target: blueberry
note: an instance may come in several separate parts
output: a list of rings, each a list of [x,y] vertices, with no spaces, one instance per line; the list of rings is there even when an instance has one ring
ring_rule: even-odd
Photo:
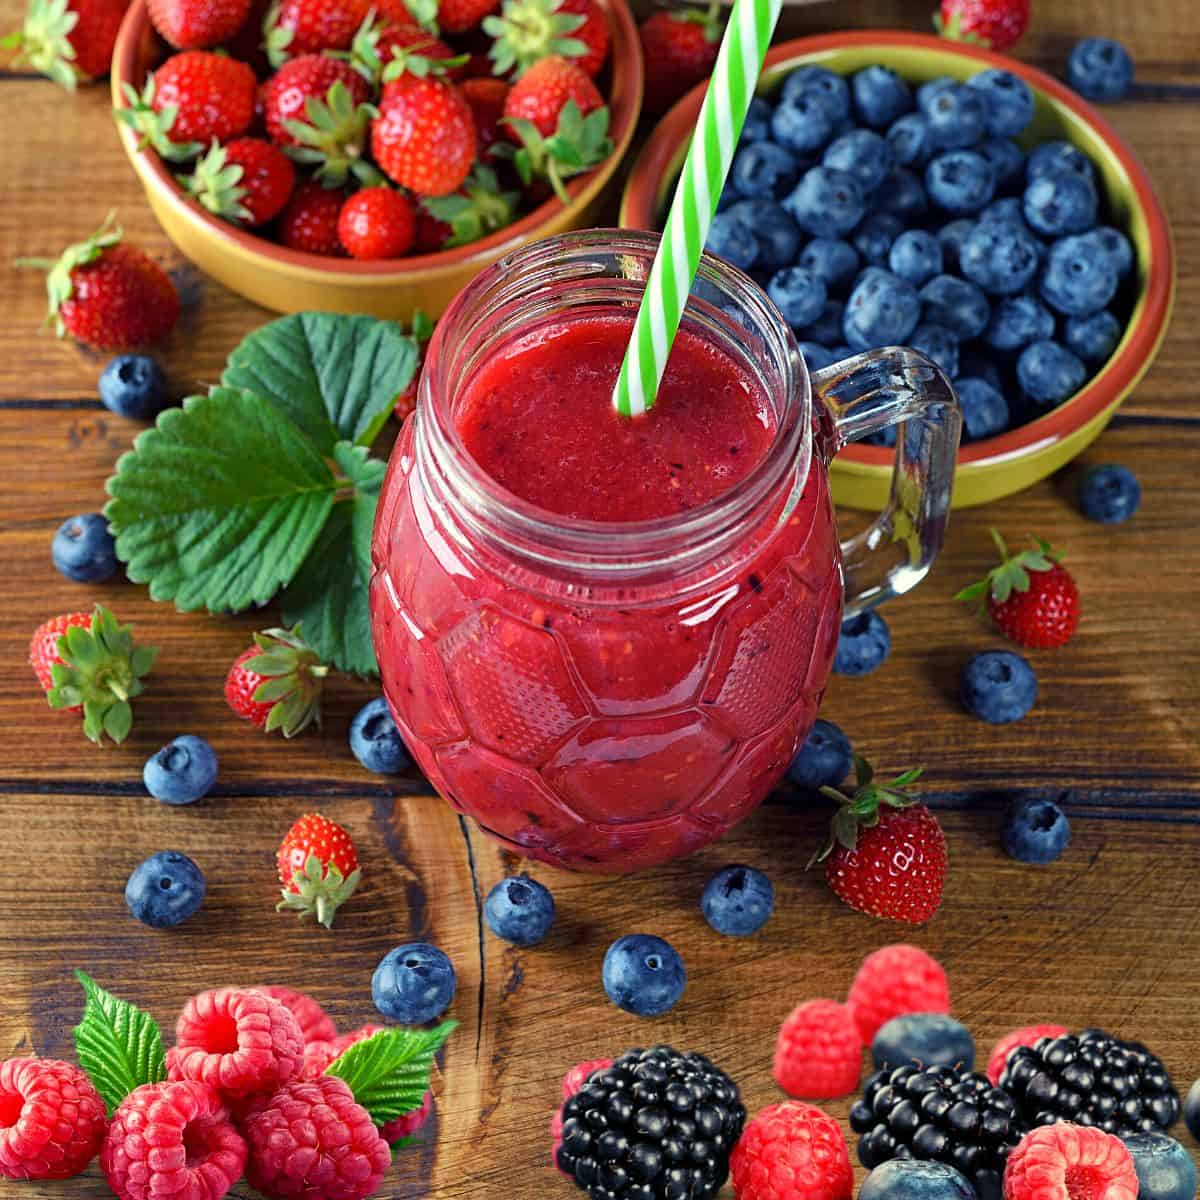
[[[921,180],[912,170],[900,166],[886,178],[871,198],[871,206],[874,211],[891,213],[911,221],[921,217],[928,211],[928,200]]]
[[[992,165],[984,156],[973,150],[957,149],[940,155],[931,161],[925,171],[925,187],[931,203],[954,215],[966,215],[978,212],[992,200],[995,189],[995,171]]]
[[[1026,659],[1010,651],[987,651],[975,655],[967,664],[962,675],[960,687],[961,701],[968,712],[991,724],[1006,724],[1023,718],[1036,703],[1038,688],[1036,676]]]
[[[1087,155],[1071,143],[1059,139],[1040,143],[1030,152],[1026,166],[1026,177],[1029,182],[1043,175],[1056,173],[1061,170],[1071,171],[1095,183],[1095,171]]]
[[[810,154],[818,150],[828,142],[833,133],[834,125],[820,99],[810,94],[802,94],[789,98],[785,96],[772,114],[771,127],[774,140],[788,149],[804,154]]]
[[[830,235],[839,237],[849,232],[859,223],[866,209],[860,185],[853,176],[818,165],[806,172],[795,189],[784,202],[784,206],[801,228],[812,234]]]
[[[1123,1136],[1123,1140],[1132,1157],[1139,1184],[1137,1195],[1139,1200],[1195,1200],[1198,1184],[1198,1172],[1190,1155],[1179,1142],[1161,1132],[1147,1132]]]
[[[665,940],[649,934],[631,934],[620,937],[609,946],[603,961],[602,978],[604,989],[612,1003],[623,1010],[639,1016],[657,1016],[673,1008],[684,992],[687,978],[685,966],[677,951]]]
[[[1046,864],[1058,860],[1068,844],[1070,833],[1069,819],[1057,804],[1045,797],[1026,797],[1014,801],[1007,811],[1002,836],[1005,851],[1014,859],[1031,864]]]
[[[827,786],[838,787],[849,773],[852,765],[852,746],[844,732],[833,722],[822,719],[817,719],[802,746],[786,771],[788,779],[798,786],[814,790]]]
[[[825,150],[822,161],[826,167],[853,175],[858,181],[865,195],[874,191],[883,181],[895,165],[894,154],[888,142],[877,133],[866,129],[855,129],[836,138]]]
[[[125,899],[130,912],[137,920],[154,928],[165,928],[177,925],[191,917],[202,905],[206,888],[204,875],[194,861],[180,852],[164,851],[152,855],[138,865],[128,879],[125,890]]]
[[[799,341],[798,346],[806,366],[810,372],[816,372],[821,370],[837,361],[836,357],[830,349],[823,344],[813,341]]]
[[[994,308],[989,323],[982,336],[984,343],[992,349],[1003,352],[1018,350],[1035,341],[1053,338],[1055,323],[1054,315],[1034,296],[1026,294],[1002,298]]]
[[[56,569],[68,579],[78,582],[102,582],[113,576],[117,569],[115,542],[104,516],[99,513],[86,513],[69,518],[58,527],[52,540],[51,557]]]
[[[370,771],[381,774],[397,774],[409,769],[413,763],[384,697],[378,697],[362,707],[352,720],[349,730],[349,742],[351,750],[360,763]]]
[[[746,219],[733,213],[730,208],[716,214],[711,223],[705,249],[709,253],[725,259],[733,265],[747,271],[756,265],[760,251],[758,241],[753,227]]]
[[[981,220],[960,246],[959,263],[962,274],[986,292],[998,296],[1011,295],[1022,291],[1030,283],[1039,268],[1039,248],[1036,238],[1023,226],[995,220]]]
[[[959,1171],[945,1163],[910,1158],[902,1159],[886,1160],[869,1173],[859,1192],[859,1200],[976,1200],[976,1190]]]
[[[924,110],[929,122],[934,145],[946,150],[964,149],[979,143],[986,131],[986,105],[981,92],[957,83],[939,91]]]
[[[1184,1104],[1184,1117],[1186,1126],[1193,1137],[1200,1141],[1200,1080],[1196,1080],[1189,1089]]]
[[[834,356],[834,361],[839,362],[854,357],[858,352],[844,342],[831,347],[830,351]]]
[[[934,101],[942,92],[960,85],[960,80],[950,76],[940,76],[919,86],[916,90],[916,102],[917,110],[927,114],[930,107]]]
[[[893,242],[889,250],[888,265],[892,272],[917,287],[943,271],[943,256],[941,244],[933,234],[924,230],[910,229],[900,234]]]
[[[391,1019],[407,1025],[424,1024],[441,1016],[453,1000],[456,989],[456,975],[450,959],[438,948],[426,943],[409,943],[394,948],[381,959],[373,973],[371,987],[373,1003],[380,1012]]]
[[[893,1069],[914,1063],[924,1068],[936,1066],[961,1067],[969,1072],[974,1068],[975,1046],[970,1033],[965,1026],[948,1015],[937,1013],[913,1013],[898,1016],[886,1022],[877,1032],[872,1043],[872,1056],[876,1070]]]
[[[866,611],[845,621],[842,626],[836,651],[833,671],[838,674],[852,676],[864,675],[874,671],[886,660],[890,651],[890,632],[884,619],[875,611]]]
[[[104,406],[115,414],[137,420],[152,421],[168,402],[165,377],[161,369],[153,359],[145,355],[127,354],[113,358],[105,368],[99,379],[99,395]]]
[[[1008,427],[1010,420],[1010,414],[1008,404],[1002,392],[983,379],[969,376],[957,378],[955,386],[962,410],[963,424],[963,441],[972,442],[996,435]]]
[[[770,138],[771,130],[770,126],[773,107],[769,101],[760,96],[755,96],[751,101],[740,137],[740,144],[744,146],[749,143],[766,141]]]
[[[1079,502],[1085,516],[1102,524],[1121,524],[1135,514],[1140,504],[1141,494],[1140,485],[1134,473],[1126,467],[1116,464],[1091,466],[1081,477],[1079,487]]]
[[[791,72],[784,80],[781,91],[781,99],[791,100],[801,96],[816,98],[820,101],[831,123],[838,124],[846,120],[850,115],[851,104],[849,88],[844,78],[825,68],[816,66],[806,66]]]
[[[959,265],[959,257],[962,245],[974,227],[975,222],[965,217],[948,222],[937,231],[937,237],[943,253],[944,267],[946,271],[957,270]]]
[[[1013,142],[1005,138],[992,138],[980,143],[977,148],[978,152],[991,163],[994,170],[997,188],[1002,189],[1022,176],[1025,164],[1025,153]]]
[[[821,277],[801,267],[787,267],[772,275],[766,291],[792,328],[803,327],[816,320],[821,314],[826,298],[826,286]]]
[[[966,85],[980,93],[985,103],[985,128],[994,137],[1011,138],[1023,132],[1032,120],[1034,112],[1034,98],[1031,90],[1021,78],[1007,70],[992,68],[981,72],[970,79]]]
[[[871,268],[862,275],[852,291],[846,306],[843,323],[843,331],[846,342],[855,349],[860,351],[883,346],[904,344],[918,323],[922,309],[916,291],[909,283],[879,268]]]
[[[1097,252],[1095,244],[1086,234],[1061,238],[1051,246],[1040,283],[1042,297],[1055,309],[1066,316],[1085,316],[1105,309],[1115,295],[1119,282],[1118,271],[1113,260]]]
[[[898,165],[923,167],[936,149],[928,119],[921,112],[909,112],[897,119],[888,129],[886,137]]]
[[[143,771],[143,781],[148,792],[157,799],[170,805],[185,805],[197,801],[209,792],[216,780],[218,772],[218,759],[209,742],[195,735],[182,735],[164,746],[146,761]]]
[[[498,937],[522,947],[529,947],[540,943],[548,934],[555,919],[555,904],[552,894],[543,884],[531,879],[524,873],[497,883],[489,893],[484,904],[484,917],[491,931]]]
[[[1068,348],[1086,362],[1098,363],[1106,361],[1117,345],[1123,332],[1121,323],[1110,311],[1104,310],[1087,316],[1068,318],[1063,329],[1064,340]]]
[[[987,326],[990,316],[990,307],[986,296],[974,283],[944,273],[931,279],[920,289],[919,297],[924,307],[924,318],[947,327],[964,342],[979,336]]]
[[[753,229],[758,248],[755,267],[767,271],[773,271],[794,262],[801,242],[801,233],[795,223],[783,208],[773,200],[764,197],[740,200],[729,209],[731,216]]]
[[[873,65],[859,71],[852,77],[851,86],[856,111],[863,123],[876,129],[885,128],[893,123],[898,117],[912,109],[913,99],[908,84],[889,68],[879,65]]]
[[[852,242],[865,262],[874,265],[882,265],[886,264],[893,241],[904,231],[905,225],[898,216],[884,212],[875,212],[867,215],[852,236]]]
[[[932,322],[923,322],[917,326],[910,337],[908,344],[934,361],[947,377],[954,379],[959,371],[959,341],[951,330]]]
[[[803,341],[815,342],[827,347],[841,341],[844,304],[837,300],[826,300],[817,318],[797,333]]]
[[[1021,386],[1027,396],[1039,407],[1056,406],[1078,391],[1087,377],[1087,371],[1082,361],[1059,343],[1051,340],[1042,340],[1030,344],[1022,352],[1017,363],[1017,375]]]
[[[743,196],[781,198],[791,190],[799,177],[801,164],[795,155],[773,142],[761,141],[742,146],[734,158],[730,174],[730,182]]]
[[[978,219],[980,223],[987,222],[995,222],[1012,224],[1028,230],[1024,215],[1022,198],[1010,196],[995,200],[981,211]]]
[[[1039,175],[1026,186],[1023,199],[1023,208],[1026,221],[1033,230],[1048,237],[1057,237],[1068,234],[1081,233],[1095,226],[1098,209],[1098,198],[1095,186],[1089,178],[1066,170]]]
[[[798,261],[798,265],[820,276],[825,282],[829,290],[837,290],[849,285],[859,271],[859,257],[857,251],[845,240],[816,236],[803,250]]]
[[[1134,260],[1134,252],[1128,237],[1120,231],[1110,226],[1099,226],[1083,235],[1089,243],[1097,248],[1111,260],[1119,276],[1123,277],[1131,271]]]
[[[1087,99],[1098,102],[1115,102],[1124,98],[1133,82],[1134,64],[1127,50],[1118,42],[1103,37],[1093,37],[1080,40],[1071,50],[1067,64],[1067,78],[1071,86]]]
[[[769,878],[761,872],[747,866],[734,865],[724,867],[711,877],[704,889],[701,900],[701,909],[706,921],[718,934],[734,937],[746,937],[758,932],[772,915],[774,901],[774,888]]]
[[[993,361],[979,353],[968,349],[961,349],[960,355],[959,375],[963,377],[972,377],[982,379],[998,391],[1004,391],[1004,383],[999,370]]]

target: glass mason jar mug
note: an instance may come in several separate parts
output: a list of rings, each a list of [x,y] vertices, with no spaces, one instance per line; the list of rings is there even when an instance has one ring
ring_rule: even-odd
[[[728,491],[682,514],[635,522],[580,521],[533,506],[497,485],[468,454],[456,428],[456,406],[473,371],[513,337],[582,317],[629,312],[639,301],[658,241],[651,234],[592,230],[529,245],[484,271],[442,317],[429,346],[416,409],[395,448],[379,504],[373,541],[372,624],[385,695],[420,768],[449,802],[514,851],[563,867],[613,873],[642,869],[691,851],[726,832],[758,805],[781,777],[816,717],[844,618],[914,586],[926,575],[943,541],[960,426],[955,394],[936,366],[912,350],[868,352],[812,375],[806,370],[790,329],[752,281],[719,260],[705,258],[683,324],[724,351],[769,396],[778,428],[760,463]],[[843,445],[893,424],[900,424],[890,506],[866,531],[839,547],[827,476],[828,463]]]

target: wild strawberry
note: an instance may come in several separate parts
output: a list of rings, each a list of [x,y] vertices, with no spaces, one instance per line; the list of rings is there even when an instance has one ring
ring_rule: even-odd
[[[610,41],[610,31],[605,13],[594,0],[505,0],[500,16],[488,16],[483,23],[484,31],[494,40],[489,53],[497,75],[519,74],[541,59],[556,55],[571,60],[590,77],[598,75],[606,60]]]
[[[413,315],[410,333],[417,347],[418,353],[418,361],[410,382],[402,392],[398,394],[394,402],[394,410],[397,421],[402,423],[415,409],[421,371],[423,365],[425,349],[433,330],[433,321],[421,310],[416,310]],[[421,218],[418,214],[418,229]]]
[[[36,629],[30,644],[29,660],[51,707],[84,714],[84,734],[99,745],[107,734],[115,743],[125,740],[132,726],[131,700],[145,691],[142,679],[150,672],[157,654],[156,648],[134,645],[128,625],[120,626],[111,611],[98,604],[92,613],[74,613],[52,619]]]
[[[500,0],[438,0],[436,14],[436,23],[439,28],[450,33],[464,33],[479,26],[485,18],[499,7]]]
[[[174,284],[164,270],[141,249],[122,240],[122,229],[113,225],[111,216],[99,230],[86,241],[67,247],[56,262],[39,259],[19,259],[19,264],[47,269],[48,318],[60,337],[69,332],[76,340],[100,350],[127,350],[162,339],[170,333],[179,315],[180,301]]]
[[[934,15],[934,25],[940,35],[951,40],[977,44],[995,51],[1006,51],[1020,39],[1028,27],[1031,17],[1031,0],[941,0],[940,12]]]
[[[330,89],[340,82],[348,92],[355,106],[365,104],[369,97],[369,85],[347,62],[322,54],[306,54],[288,61],[267,81],[262,90],[263,111],[268,135],[278,146],[287,147],[297,145],[297,138],[289,129],[289,123],[306,121],[308,102],[328,102]]]
[[[379,88],[384,72],[395,58],[428,60],[442,67],[447,78],[456,80],[465,77],[465,58],[434,34],[412,23],[390,23],[378,20],[368,20],[355,36],[351,51],[351,63],[373,88]],[[428,74],[429,66],[423,63],[418,65],[418,74],[422,68]]]
[[[282,897],[276,909],[295,911],[301,916],[312,915],[325,927],[331,928],[337,908],[353,894],[361,878],[355,847],[347,831],[321,814],[309,813],[298,819],[284,837],[277,854],[278,875],[282,886]]]
[[[287,248],[324,256],[344,256],[345,252],[338,238],[338,222],[345,195],[344,191],[327,189],[318,183],[304,182],[297,187],[280,217],[277,230],[280,243]]]
[[[573,101],[581,115],[585,116],[604,107],[604,99],[592,81],[580,68],[561,56],[553,56],[541,60],[529,68],[511,89],[507,97],[504,116],[507,120],[527,120],[543,138],[550,138],[557,130],[560,116],[568,103]],[[514,132],[511,140],[522,140]]]
[[[277,146],[261,139],[239,138],[224,146],[214,142],[210,150],[198,162],[192,174],[185,182],[187,189],[205,209],[234,223],[254,227],[270,221],[282,210],[291,195],[295,181],[295,170],[290,160]]]
[[[653,114],[663,114],[687,91],[710,76],[715,64],[724,25],[718,16],[718,5],[713,5],[706,11],[691,9],[655,12],[639,26],[645,66],[644,109]]]
[[[195,49],[215,47],[230,40],[241,28],[250,14],[253,0],[148,0],[149,17],[157,32],[171,45],[177,49]]]
[[[509,89],[509,85],[503,79],[487,78],[475,78],[464,81],[460,86],[460,90],[471,109],[477,132],[480,155],[485,155],[492,145],[502,140],[503,134],[500,126]]]
[[[918,924],[928,921],[941,905],[947,861],[945,836],[937,820],[927,807],[918,803],[903,790],[920,776],[920,769],[907,771],[885,784],[873,782],[873,770],[866,761],[856,755],[857,789],[851,798],[830,787],[820,790],[840,805],[833,818],[830,838],[809,864],[825,862],[828,886],[850,907],[876,917]]]
[[[415,211],[408,197],[388,186],[382,185],[364,189],[351,196],[342,207],[338,224],[338,232],[342,245],[353,258],[365,260],[400,258],[412,248],[415,229]]]
[[[263,28],[268,57],[271,65],[278,68],[290,57],[327,50],[343,51],[349,49],[355,35],[371,8],[370,0],[276,0],[268,11]]]
[[[461,191],[447,196],[427,198],[423,203],[424,208],[436,218],[447,223],[452,231],[446,246],[463,245],[475,241],[512,223],[519,197],[517,192],[501,190],[496,172],[483,164],[476,164]]]
[[[1006,545],[997,531],[992,529],[992,536],[1002,561],[982,580],[958,593],[956,599],[973,603],[986,597],[986,608],[1000,632],[1019,645],[1035,648],[1053,648],[1066,644],[1074,635],[1080,620],[1080,597],[1074,579],[1059,561],[1058,556],[1044,540],[1038,539],[1034,548],[1009,556]]]
[[[22,29],[0,40],[0,48],[19,51],[15,63],[24,62],[69,90],[73,90],[79,81],[87,82],[109,72],[113,48],[129,0],[31,0]]]
[[[315,722],[319,724],[321,694],[328,668],[301,636],[298,626],[291,630],[275,628],[254,635],[255,644],[239,655],[228,672],[224,690],[227,702],[236,715],[269,732],[280,729],[288,739]]]

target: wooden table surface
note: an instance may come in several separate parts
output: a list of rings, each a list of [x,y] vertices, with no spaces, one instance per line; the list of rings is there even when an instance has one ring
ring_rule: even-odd
[[[127,582],[86,589],[63,580],[50,565],[49,537],[64,516],[101,507],[105,477],[138,428],[105,412],[95,397],[100,360],[36,333],[44,299],[39,276],[9,269],[17,255],[46,255],[92,230],[112,207],[133,238],[175,263],[116,142],[103,86],[69,97],[48,81],[0,71],[5,164],[0,182],[0,737],[0,1054],[68,1055],[81,1000],[70,973],[77,965],[170,1024],[187,994],[208,986],[275,981],[311,991],[347,1029],[372,1017],[369,975],[387,948],[416,937],[436,941],[454,958],[460,986],[452,1012],[463,1024],[445,1052],[436,1118],[398,1162],[381,1195],[408,1198],[571,1196],[547,1166],[547,1125],[563,1071],[574,1062],[658,1040],[707,1053],[739,1079],[752,1110],[778,1098],[770,1076],[774,1031],[792,1005],[814,995],[841,997],[863,953],[908,936],[941,958],[951,975],[955,1012],[974,1031],[982,1055],[1006,1029],[1038,1019],[1101,1025],[1158,1049],[1183,1087],[1200,1072],[1196,883],[1200,860],[1200,652],[1195,613],[1200,488],[1200,348],[1191,319],[1200,306],[1200,18],[1191,0],[1035,0],[1036,22],[1020,53],[1057,69],[1074,38],[1099,31],[1124,39],[1137,60],[1139,81],[1130,100],[1108,114],[1146,163],[1173,222],[1181,271],[1175,323],[1157,364],[1085,462],[1122,461],[1139,473],[1145,498],[1135,521],[1113,530],[1083,520],[1072,501],[1073,469],[1013,500],[955,516],[945,557],[921,589],[887,609],[895,647],[886,667],[865,680],[834,679],[824,708],[884,770],[922,762],[949,835],[951,868],[944,907],[928,928],[908,932],[850,913],[804,865],[822,817],[781,794],[721,845],[648,877],[607,882],[534,869],[555,890],[561,919],[546,945],[516,951],[484,931],[480,897],[517,863],[453,814],[419,777],[388,779],[364,773],[347,750],[347,722],[375,689],[343,678],[330,685],[324,728],[285,745],[232,720],[220,692],[226,667],[268,614],[233,619],[178,614]],[[950,597],[988,565],[990,524],[1014,538],[1036,531],[1062,547],[1083,591],[1084,623],[1068,649],[1032,655],[1042,689],[1037,709],[1017,726],[994,729],[965,716],[953,698],[962,662],[998,640]],[[28,635],[45,617],[105,601],[162,652],[128,744],[99,751],[84,741],[77,722],[46,710],[25,661]],[[295,816],[315,807],[349,827],[360,849],[366,881],[331,933],[274,912],[273,850]],[[599,986],[600,957],[611,938],[638,929],[665,935],[681,949],[690,971],[686,997],[666,1018],[645,1022],[612,1009]],[[172,381],[183,393],[215,380],[227,352],[268,314],[199,279],[197,298],[167,352]],[[198,917],[174,931],[154,932],[130,920],[121,897],[128,871],[149,852],[182,848],[206,870],[210,895]],[[708,873],[731,860],[763,867],[778,887],[777,913],[761,935],[745,942],[722,941],[702,923],[696,900]],[[1032,788],[1062,795],[1072,816],[1072,845],[1057,865],[1028,869],[1003,856],[997,836],[1005,798]],[[144,758],[171,736],[190,731],[209,737],[222,761],[218,786],[202,804],[175,810],[147,798],[139,777]],[[822,4],[784,18],[795,33],[851,23],[924,28],[931,0]],[[94,1166],[82,1182],[24,1187],[24,1198],[107,1195]],[[0,0],[0,30],[18,23],[18,0]]]

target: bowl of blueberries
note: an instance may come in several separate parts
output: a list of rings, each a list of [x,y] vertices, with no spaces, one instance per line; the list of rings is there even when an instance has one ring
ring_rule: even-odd
[[[955,506],[978,505],[1024,489],[1063,466],[1096,438],[1151,364],[1168,327],[1176,275],[1169,225],[1145,170],[1103,117],[1075,90],[1037,69],[978,47],[908,32],[869,31],[819,35],[785,43],[770,51],[705,248],[752,275],[792,326],[808,366],[815,371],[878,346],[908,344],[934,360],[954,383],[965,415],[954,494]],[[660,229],[703,101],[703,86],[690,92],[661,121],[636,162],[622,198],[622,226]],[[894,453],[884,444],[858,443],[839,453],[830,470],[834,499],[842,505],[877,510],[887,502]],[[1071,67],[1072,82],[1097,99],[1114,99],[1129,85],[1133,66],[1119,53],[1093,56],[1092,78]]]

